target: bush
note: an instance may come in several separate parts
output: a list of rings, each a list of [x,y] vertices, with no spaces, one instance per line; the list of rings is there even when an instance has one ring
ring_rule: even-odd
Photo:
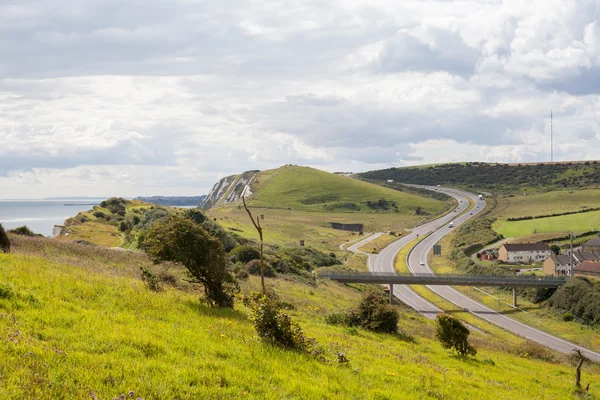
[[[398,323],[399,317],[397,312],[391,305],[387,304],[387,300],[382,292],[377,290],[371,289],[366,293],[357,309],[351,311],[348,315],[348,322],[350,326],[357,326],[375,332],[394,333],[398,333]]]
[[[8,231],[11,233],[17,235],[25,236],[29,237],[42,236],[31,231],[27,226],[22,226]]]
[[[11,243],[1,223],[0,225],[0,250],[5,253],[9,252],[11,248]]]
[[[327,324],[336,325],[349,325],[348,315],[347,314],[342,312],[337,312],[339,313],[332,313],[325,316],[325,321]]]
[[[562,313],[569,313],[585,324],[593,326],[600,325],[600,282],[594,283],[587,278],[579,277],[575,277],[568,280],[566,284],[558,288],[548,301],[548,306]]]
[[[121,232],[125,232],[131,229],[131,228],[127,222],[123,221],[121,221],[119,225],[119,229]]]
[[[567,312],[562,315],[563,322],[564,321],[568,322],[573,320],[574,319],[574,315],[572,313],[568,312]]]
[[[243,246],[238,246],[232,250],[234,257],[234,261],[238,261],[246,264],[253,260],[256,260],[260,258],[260,252],[256,247],[248,245],[241,245]]]
[[[453,316],[445,314],[439,314],[436,318],[437,327],[436,330],[436,336],[440,341],[443,347],[447,349],[454,349],[462,356],[471,355],[475,356],[477,352],[475,348],[469,343],[468,338],[470,331],[460,320]]]
[[[198,224],[202,224],[207,218],[200,210],[196,209],[190,209],[185,212],[186,217],[191,220],[192,220]]]
[[[246,272],[250,274],[260,276],[260,260],[253,260],[246,264],[244,268]],[[276,275],[275,271],[272,266],[265,262],[264,265],[263,272],[265,277],[275,277]]]
[[[100,211],[95,211],[93,214],[93,216],[100,219],[104,219],[106,218],[106,214],[104,212]]]
[[[155,292],[159,292],[161,290],[159,278],[154,275],[150,270],[142,266],[140,266],[141,278],[142,280],[146,285],[149,289]]]
[[[244,304],[250,309],[251,313],[250,319],[260,339],[268,344],[275,345],[290,349],[307,350],[312,346],[313,341],[305,337],[301,328],[298,323],[292,320],[291,316],[283,311],[275,294],[264,295],[253,291],[249,297],[244,299]]]

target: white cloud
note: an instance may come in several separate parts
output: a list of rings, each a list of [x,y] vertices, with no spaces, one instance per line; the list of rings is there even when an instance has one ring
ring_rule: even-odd
[[[250,2],[177,0],[129,1],[6,0],[0,4],[0,151],[0,197],[35,197],[63,195],[202,194],[220,177],[249,169],[266,169],[289,163],[312,165],[323,169],[357,171],[400,165],[448,161],[533,161],[549,159],[549,129],[548,113],[554,109],[557,159],[600,159],[600,0],[471,1],[427,1],[356,0],[345,2],[318,0],[296,3],[260,0]]]

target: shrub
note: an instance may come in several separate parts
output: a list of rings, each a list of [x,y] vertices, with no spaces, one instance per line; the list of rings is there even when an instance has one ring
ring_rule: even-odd
[[[436,328],[436,335],[444,348],[448,349],[452,348],[458,352],[462,356],[471,355],[475,356],[477,352],[475,348],[469,343],[468,338],[470,331],[460,320],[453,316],[445,314],[439,314],[436,318],[437,327]]]
[[[395,333],[399,331],[397,325],[399,318],[398,314],[394,308],[387,303],[384,294],[380,291],[372,289],[367,291],[360,304],[356,310],[352,310],[348,315],[348,322],[350,326],[357,326],[374,332]]]
[[[243,245],[235,248],[232,251],[235,260],[246,264],[253,260],[256,260],[260,258],[260,252],[256,247],[247,245]]]
[[[568,322],[573,320],[574,319],[574,315],[572,313],[568,312],[567,312],[562,315],[563,322],[564,321]]]
[[[159,278],[153,274],[150,270],[142,266],[140,266],[141,278],[142,280],[146,285],[149,289],[155,292],[159,292],[161,290]]]
[[[9,252],[11,248],[11,243],[1,223],[0,225],[0,250],[5,253]]]
[[[93,214],[93,216],[97,218],[102,219],[106,218],[106,214],[104,212],[100,211],[95,211]]]
[[[190,209],[185,212],[185,214],[187,218],[192,220],[198,224],[202,224],[207,218],[200,210],[196,209]]]
[[[41,236],[34,232],[26,226],[20,226],[20,227],[13,229],[7,232],[13,233],[16,235],[27,236],[32,237],[37,236]]]
[[[332,313],[325,316],[325,321],[327,324],[336,325],[348,325],[349,323],[347,314],[342,312],[337,312],[339,313]]]
[[[301,328],[298,323],[292,320],[291,316],[283,311],[278,301],[277,296],[273,293],[266,295],[257,292],[253,292],[249,297],[244,299],[244,304],[250,309],[251,313],[250,319],[260,339],[268,344],[275,345],[290,349],[307,350],[311,347],[313,341],[305,337]]]
[[[245,271],[250,274],[260,276],[260,260],[252,260],[244,267]],[[265,262],[264,265],[263,272],[265,277],[275,277],[276,275],[275,271],[272,266]]]
[[[123,221],[121,221],[119,225],[119,229],[121,232],[125,232],[131,229],[131,228],[127,222]]]

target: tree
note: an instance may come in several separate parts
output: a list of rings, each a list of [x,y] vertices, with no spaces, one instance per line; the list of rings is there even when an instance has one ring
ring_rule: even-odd
[[[576,387],[580,390],[582,389],[581,380],[581,369],[583,365],[584,361],[588,360],[584,356],[579,349],[574,349],[573,352],[574,357],[577,357],[578,361],[576,368],[575,378],[576,382],[575,383]],[[589,389],[590,384],[588,383],[587,387],[585,389],[586,393]]]
[[[439,314],[436,319],[437,326],[436,331],[436,335],[443,347],[447,349],[453,348],[462,356],[471,355],[475,356],[477,352],[475,348],[469,343],[468,338],[470,331],[460,320],[453,316],[446,314]]]
[[[560,246],[554,244],[550,246],[551,250],[554,255],[559,255],[561,250]]]
[[[200,225],[180,214],[174,214],[168,218],[155,222],[145,239],[145,249],[154,262],[170,261],[182,264],[193,279],[189,282],[203,284],[207,300],[211,305],[221,307],[233,307],[234,295],[239,292],[239,287],[235,278],[227,265],[226,253],[222,244],[218,239],[210,236]]]
[[[257,217],[255,222],[253,215],[247,206],[244,196],[242,194],[242,199],[244,207],[248,214],[254,226],[259,234],[260,242],[260,271],[262,294],[266,294],[266,290],[264,278],[264,272],[263,249],[263,230],[260,224],[259,216]]]
[[[1,223],[0,225],[0,250],[4,252],[4,253],[8,253],[10,251],[11,247],[11,243]]]

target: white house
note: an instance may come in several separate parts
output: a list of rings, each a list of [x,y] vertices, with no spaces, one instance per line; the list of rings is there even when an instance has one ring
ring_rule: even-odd
[[[548,258],[552,253],[550,247],[544,243],[520,243],[518,244],[504,244],[499,250],[498,259],[506,263],[520,263],[529,264],[537,262],[542,262]]]

